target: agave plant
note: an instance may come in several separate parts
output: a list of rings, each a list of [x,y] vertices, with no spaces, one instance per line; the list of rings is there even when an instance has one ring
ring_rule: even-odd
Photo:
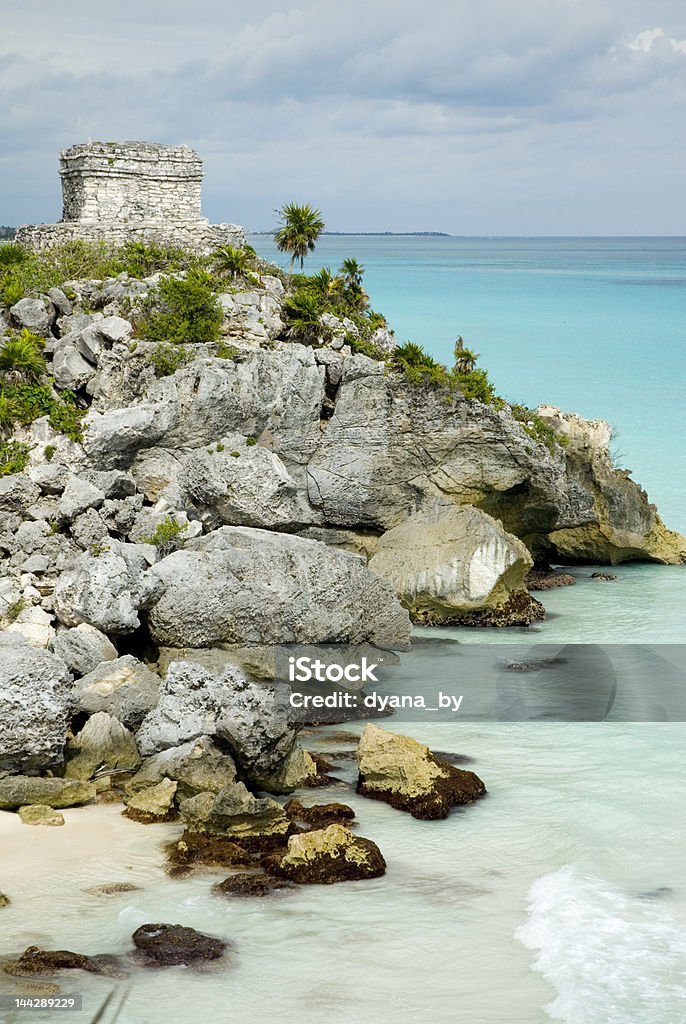
[[[41,351],[42,345],[39,338],[24,329],[18,337],[6,339],[0,348],[0,374],[4,374],[8,379],[25,380],[32,382],[38,381],[45,372],[46,368],[45,359]]]
[[[26,262],[29,258],[29,252],[22,246],[18,243],[10,241],[0,244],[0,271]]]

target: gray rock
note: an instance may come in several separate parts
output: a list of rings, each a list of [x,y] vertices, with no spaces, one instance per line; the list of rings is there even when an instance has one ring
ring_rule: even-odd
[[[288,689],[283,685],[272,686],[251,681],[237,666],[227,665],[216,675],[201,666],[187,662],[173,662],[161,687],[159,702],[142,723],[137,739],[142,755],[149,755],[203,736],[215,736],[228,743],[237,763],[245,775],[255,781],[266,775],[278,773],[289,759],[297,736],[288,721]]]
[[[105,712],[98,712],[89,719],[79,733],[67,744],[65,777],[70,779],[89,780],[96,772],[123,771],[136,771],[142,763],[133,734],[115,718]]]
[[[127,785],[127,794],[153,786],[162,781],[165,777],[178,782],[178,794],[180,798],[186,798],[204,792],[218,793],[223,788],[236,782],[236,767],[232,757],[222,753],[207,735],[181,745],[166,749],[146,760],[140,769]]]
[[[50,495],[58,495],[63,492],[70,475],[68,469],[62,465],[50,463],[44,463],[33,467],[29,471],[29,475],[32,481],[38,485],[43,493]]]
[[[50,563],[48,559],[43,555],[36,553],[28,558],[21,566],[22,573],[30,573],[36,575],[41,575],[48,571]]]
[[[26,805],[42,805],[53,808],[67,807],[90,802],[95,799],[96,791],[92,783],[56,778],[46,778],[15,775],[0,778],[0,810],[13,810]]]
[[[72,312],[72,304],[61,288],[54,287],[48,290],[47,295],[60,315],[65,316],[71,316]]]
[[[75,626],[83,622],[89,623],[107,634],[117,635],[133,632],[140,624],[139,611],[149,606],[161,592],[160,577],[147,572],[146,550],[138,546],[112,541],[109,548],[97,556],[85,554],[79,559],[77,568],[60,576],[54,594],[55,613],[66,626]]]
[[[83,550],[89,550],[93,553],[103,550],[109,545],[109,535],[107,526],[101,514],[91,507],[85,512],[77,516],[71,524],[71,533],[74,540]]]
[[[144,665],[132,656],[126,655],[115,660],[103,662],[76,682],[74,688],[74,704],[77,709],[92,714],[103,711],[117,719],[128,728],[136,729],[147,714],[157,703],[160,684],[159,678]]]
[[[190,832],[222,835],[237,838],[249,838],[259,836],[285,836],[289,830],[290,822],[279,803],[270,798],[255,798],[241,782],[223,788],[219,793],[203,793],[180,802],[180,814]]]
[[[67,667],[59,658],[45,650],[35,648],[5,634],[0,634],[0,771],[36,770],[49,767],[60,762],[66,740],[68,722],[72,707],[71,676]]]
[[[94,371],[93,368],[97,365],[100,354],[103,348],[104,342],[103,338],[100,332],[100,324],[104,321],[98,321],[87,327],[79,333],[75,341],[76,347],[81,356],[91,365],[91,376]]]
[[[87,362],[75,347],[69,344],[62,344],[56,350],[53,356],[52,365],[56,386],[62,389],[78,389],[86,385],[95,372],[94,367]]]
[[[417,621],[436,622],[458,622],[462,615],[482,609],[499,609],[517,593],[528,604],[524,578],[534,562],[522,541],[504,531],[499,523],[485,513],[473,508],[439,505],[418,513],[383,535],[369,564],[370,569],[392,584],[403,604]]]
[[[389,647],[407,644],[410,632],[409,617],[400,605],[391,587],[368,570],[362,558],[298,537],[239,527],[224,527],[206,536],[190,541],[183,550],[171,554],[152,567],[151,574],[161,581],[163,593],[146,617],[154,640],[165,646],[211,647],[224,643],[255,644],[272,643],[369,642]]]
[[[10,308],[10,313],[17,324],[33,333],[47,337],[54,317],[54,310],[49,301],[43,298],[23,298]]]
[[[128,321],[118,316],[108,316],[97,322],[96,327],[99,334],[106,341],[111,343],[124,342],[128,341],[133,332],[132,324]]]
[[[105,500],[104,493],[86,480],[72,475],[68,480],[58,505],[57,512],[58,521],[63,524],[67,524],[71,522],[78,516],[90,508],[99,508]]]
[[[179,486],[209,526],[215,527],[222,524],[250,526],[279,530],[290,530],[313,522],[313,513],[300,496],[295,482],[278,456],[259,445],[248,445],[243,435],[233,434],[220,439],[221,448],[200,449],[186,457],[179,478]]]
[[[139,450],[151,447],[178,423],[179,411],[175,403],[164,396],[158,401],[144,401],[137,405],[118,409],[101,414],[91,410],[84,420],[85,432],[84,447],[92,464],[97,465],[102,469],[112,469],[130,466]]]
[[[118,656],[116,648],[104,634],[89,624],[83,623],[74,628],[63,630],[57,634],[53,646],[53,651],[69,668],[78,677],[85,676],[103,662],[116,660]]]
[[[130,474],[119,470],[99,471],[90,469],[82,472],[82,477],[88,481],[104,493],[106,499],[123,499],[136,494],[136,482]]]
[[[40,498],[40,488],[25,473],[18,473],[7,476],[0,477],[0,512],[6,512],[24,513]]]

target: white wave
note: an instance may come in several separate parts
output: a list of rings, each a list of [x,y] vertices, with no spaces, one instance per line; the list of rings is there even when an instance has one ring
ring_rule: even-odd
[[[557,996],[545,1009],[551,1018],[570,1024],[683,1024],[686,1014],[686,932],[664,906],[656,906],[626,894],[607,881],[580,873],[570,865],[536,880],[529,892],[529,920],[517,931],[517,938],[528,948],[539,951],[534,966],[556,990]]]

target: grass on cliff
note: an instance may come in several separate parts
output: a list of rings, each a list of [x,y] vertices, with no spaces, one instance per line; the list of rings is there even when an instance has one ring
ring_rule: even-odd
[[[47,416],[51,427],[74,441],[82,440],[82,418],[86,410],[80,407],[74,394],[70,390],[56,391],[53,379],[47,373],[46,362],[43,354],[44,340],[24,329],[20,334],[6,338],[0,347],[0,440],[7,439],[17,426],[26,427],[40,417]],[[24,469],[30,448],[19,442],[5,440],[1,447],[0,476]],[[18,465],[19,469],[7,468]]]

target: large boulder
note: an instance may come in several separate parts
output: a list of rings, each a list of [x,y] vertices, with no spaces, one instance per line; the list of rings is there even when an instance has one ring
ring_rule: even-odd
[[[245,840],[286,838],[293,826],[279,803],[269,797],[257,798],[247,790],[243,783],[238,782],[224,788],[217,793],[202,793],[180,802],[180,814],[189,832],[223,836]]]
[[[21,299],[11,307],[10,312],[15,322],[20,326],[35,334],[47,337],[50,330],[50,326],[54,319],[55,310],[50,300],[45,297],[33,298],[27,297]]]
[[[355,835],[343,825],[334,822],[326,828],[291,836],[288,841],[288,848],[285,855],[275,854],[265,860],[265,867],[270,873],[297,883],[306,884],[326,884],[379,877],[385,873],[386,863],[377,845],[371,840]]]
[[[139,927],[133,934],[132,938],[137,951],[136,959],[142,966],[158,968],[166,966],[182,966],[209,961],[217,961],[224,957],[227,947],[224,941],[181,925],[157,924],[146,924]]]
[[[125,799],[126,810],[124,815],[143,824],[157,823],[171,820],[176,814],[174,807],[177,788],[178,783],[165,777],[155,785],[126,794]]]
[[[469,506],[438,506],[417,513],[382,536],[369,565],[372,570],[393,585],[402,603],[409,611],[414,621],[429,623],[475,623],[511,625],[526,625],[543,616],[543,608],[526,592],[524,580],[533,563],[530,554],[522,542],[502,529],[501,525],[485,513]]]
[[[236,765],[229,755],[222,753],[208,735],[183,744],[166,749],[146,759],[143,764],[126,786],[127,794],[132,794],[156,785],[166,778],[177,782],[179,798],[191,797],[203,792],[218,792],[236,781]]]
[[[18,775],[13,775],[0,778],[0,810],[13,810],[26,805],[42,805],[54,808],[62,808],[91,802],[96,797],[96,788],[93,783],[59,778],[48,778]]]
[[[249,526],[279,530],[290,530],[312,522],[312,512],[299,494],[296,484],[277,455],[262,446],[248,443],[243,435],[235,434],[224,437],[214,448],[196,450],[185,459],[179,478],[179,486],[206,523],[213,527],[224,524]]]
[[[90,717],[84,726],[68,743],[65,777],[73,779],[89,780],[97,770],[135,772],[142,763],[133,734],[115,718],[105,712],[98,712]]]
[[[395,734],[370,723],[366,727],[358,746],[359,775],[357,789],[362,795],[383,801],[420,819],[444,819],[453,806],[472,803],[486,794],[485,786],[475,773],[457,768],[436,756],[424,745],[409,737]]]
[[[74,687],[74,704],[76,709],[92,715],[104,711],[118,720],[128,728],[137,728],[145,716],[157,703],[160,685],[159,677],[130,654],[117,659],[103,662],[92,671],[77,681]]]
[[[139,749],[147,757],[207,736],[216,737],[228,745],[244,776],[258,786],[273,780],[291,790],[303,782],[309,773],[307,763],[303,760],[301,774],[291,762],[297,735],[287,719],[287,687],[278,684],[273,686],[253,681],[237,666],[227,664],[215,674],[196,664],[178,661],[171,664],[161,687],[158,704],[145,718],[137,734]],[[204,746],[200,754],[204,759],[210,751]],[[165,774],[173,778],[166,769],[171,767],[165,762]],[[207,790],[216,790],[211,784]]]
[[[106,634],[119,635],[133,632],[140,624],[139,611],[152,603],[161,591],[159,577],[149,574],[146,546],[132,545],[112,541],[100,554],[85,553],[80,559],[77,568],[60,576],[54,593],[54,607],[59,620],[68,626],[75,626],[85,621]]]
[[[94,627],[86,623],[82,623],[75,627],[63,630],[57,634],[53,644],[53,652],[64,661],[70,669],[77,677],[85,675],[92,671],[102,662],[115,660],[118,656],[116,648],[106,636]]]
[[[302,538],[239,527],[225,527],[188,543],[182,551],[175,552],[153,566],[151,573],[161,581],[163,594],[148,614],[149,629],[156,643],[174,647],[207,647],[224,643],[257,644],[341,642],[358,643],[366,641],[387,647],[407,645],[410,632],[409,617],[400,605],[391,587],[371,572],[361,558]]]
[[[71,684],[72,677],[65,663],[47,651],[33,647],[7,634],[0,634],[0,770],[19,771],[46,768],[61,762],[67,735],[67,728],[72,706]]]

